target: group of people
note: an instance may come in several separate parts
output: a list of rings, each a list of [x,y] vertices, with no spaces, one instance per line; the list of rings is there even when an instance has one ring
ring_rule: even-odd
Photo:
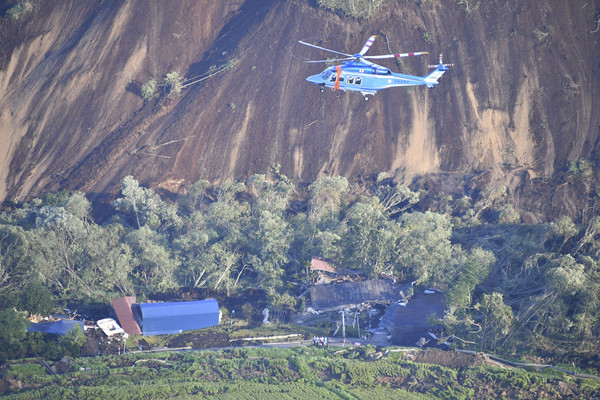
[[[313,339],[313,345],[320,347],[327,347],[328,343],[327,337],[318,337],[314,336]]]

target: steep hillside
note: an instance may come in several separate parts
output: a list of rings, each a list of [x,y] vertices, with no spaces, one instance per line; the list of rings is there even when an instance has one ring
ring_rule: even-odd
[[[417,1],[387,1],[373,17],[360,21],[319,9],[309,0],[273,1],[190,1],[148,3],[144,1],[92,1],[30,1],[34,10],[17,21],[0,21],[0,199],[21,200],[55,189],[82,189],[101,197],[115,192],[121,179],[130,173],[144,183],[177,191],[200,178],[215,180],[238,178],[265,171],[271,163],[281,163],[283,173],[298,181],[310,181],[325,174],[339,174],[354,178],[386,171],[399,182],[452,193],[505,185],[527,221],[543,220],[564,213],[580,218],[596,198],[597,172],[585,179],[566,177],[569,160],[587,160],[596,167],[600,119],[599,80],[600,0],[523,2],[518,0],[472,1],[467,12],[465,1],[447,0]],[[319,90],[304,78],[321,70],[323,66],[303,63],[297,55],[322,57],[294,45],[303,38],[340,51],[357,52],[372,33],[380,35],[370,52],[429,51],[432,56],[402,60],[402,71],[423,76],[440,51],[446,61],[456,64],[435,89],[390,89],[365,102],[360,95]],[[154,76],[160,83],[167,72],[176,71],[187,77],[199,76],[230,61],[236,61],[234,68],[184,89],[180,96],[161,95],[144,105],[139,86]],[[8,1],[0,9],[3,13],[15,1]]]

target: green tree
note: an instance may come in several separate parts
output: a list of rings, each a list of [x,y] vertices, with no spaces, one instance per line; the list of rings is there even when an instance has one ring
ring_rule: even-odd
[[[188,216],[184,216],[182,229],[179,230],[173,241],[173,247],[177,257],[181,262],[181,268],[179,268],[179,280],[184,286],[191,287],[201,287],[206,283],[206,279],[211,273],[209,266],[213,264],[206,259],[212,258],[207,256],[209,246],[209,242],[214,241],[217,237],[217,233],[207,226],[206,219],[203,213],[196,211],[192,211]]]
[[[26,282],[33,269],[33,264],[31,242],[31,236],[29,232],[18,226],[0,224],[0,293],[7,295],[16,291]]]
[[[449,219],[441,214],[429,212],[424,213],[416,212],[401,215],[397,223],[399,224],[394,255],[394,261],[397,271],[397,276],[404,276],[415,280],[419,283],[432,283],[434,277],[440,278],[441,274],[434,271],[447,271],[452,263],[453,247],[450,241],[452,230]]]
[[[570,255],[564,255],[553,261],[553,267],[549,269],[547,273],[548,281],[553,291],[557,295],[572,296],[584,289],[587,281],[583,265],[576,262],[576,260]]]
[[[490,294],[484,294],[477,304],[473,308],[479,312],[481,317],[481,334],[480,345],[481,349],[496,350],[499,341],[504,338],[510,333],[514,319],[513,311],[510,307],[504,303],[502,294],[497,292]]]
[[[268,180],[266,175],[256,174],[249,177],[246,184],[248,191],[254,196],[253,211],[256,215],[265,210],[280,215],[285,211],[295,188],[293,183],[289,179],[283,175],[277,174],[274,181]]]
[[[181,220],[177,213],[177,209],[173,206],[163,202],[157,194],[150,189],[141,187],[137,181],[131,176],[126,176],[121,183],[121,192],[122,196],[113,202],[113,206],[118,210],[127,213],[132,213],[135,218],[136,226],[140,228],[147,225],[154,230],[165,231],[171,228],[178,228],[181,224]]]
[[[86,246],[90,225],[87,220],[78,217],[70,213],[62,206],[43,206],[38,211],[36,221],[37,228],[33,231],[33,257],[42,283],[48,283],[58,292],[79,296],[92,296],[95,292],[93,283],[97,278],[92,277],[95,271],[89,268],[89,258],[86,252]]]
[[[392,215],[403,212],[419,202],[420,195],[419,192],[414,192],[404,185],[400,185],[392,186],[383,184],[379,184],[376,189],[375,196],[379,199],[384,210]]]
[[[69,356],[74,357],[79,356],[81,348],[86,343],[86,338],[84,333],[79,325],[75,325],[64,337],[59,338],[59,345],[61,348],[61,353]]]
[[[284,266],[288,260],[287,255],[291,240],[289,227],[286,221],[279,215],[264,209],[258,218],[256,229],[249,232],[251,252],[254,256],[249,259],[249,263],[257,275],[257,285],[264,288],[271,287],[280,287],[282,283],[281,278],[284,273]]]
[[[24,316],[25,315],[8,308],[0,311],[0,361],[4,361],[8,359],[16,358],[22,354],[23,349],[20,343],[24,340],[29,322]]]
[[[562,216],[557,219],[551,223],[552,230],[556,237],[555,243],[562,237],[562,242],[556,252],[560,253],[565,244],[569,241],[570,238],[574,237],[579,234],[579,229],[570,217],[566,216]]]
[[[251,228],[247,235],[248,239],[249,253],[248,263],[256,275],[258,287],[280,287],[282,283],[281,279],[284,274],[284,267],[289,261],[288,255],[292,239],[292,235],[285,213],[291,197],[294,191],[294,185],[287,177],[279,173],[279,166],[275,165],[271,167],[270,176],[264,175],[253,175],[247,181],[246,187],[254,197],[252,204]]]
[[[452,268],[439,275],[436,280],[450,284],[447,295],[447,301],[453,311],[469,308],[472,304],[472,294],[474,290],[489,274],[493,265],[496,261],[494,254],[479,247],[474,247],[467,253],[461,250],[456,249],[454,253],[454,257],[456,261]]]
[[[148,226],[144,226],[139,229],[131,232],[125,237],[126,242],[131,248],[136,259],[136,268],[132,271],[138,282],[147,293],[151,291],[171,289],[177,286],[176,277],[176,271],[179,265],[178,260],[172,258],[166,235],[151,230]]]
[[[190,186],[186,191],[185,195],[181,197],[178,201],[181,208],[189,214],[196,211],[206,197],[206,190],[210,187],[210,183],[206,180],[199,180]]]
[[[125,241],[126,229],[121,225],[117,223],[113,223],[101,227],[93,224],[89,229],[85,246],[86,255],[88,259],[89,267],[94,272],[93,276],[97,279],[94,283],[94,286],[97,290],[98,294],[102,293],[103,298],[111,298],[113,293],[128,295],[134,295],[134,287],[132,279],[133,270],[139,265],[139,259],[134,257],[132,249]]]
[[[480,197],[473,207],[475,211],[474,220],[478,220],[481,213],[486,210],[492,207],[498,206],[501,202],[507,195],[507,188],[504,186],[500,186],[487,189],[482,192]]]
[[[380,205],[358,202],[347,211],[347,229],[344,236],[345,250],[344,262],[348,265],[352,265],[357,268],[362,268],[370,275],[374,277],[381,273],[393,274],[393,265],[391,261],[395,238],[394,224],[389,222]]]
[[[318,231],[315,236],[315,244],[316,252],[315,256],[321,256],[331,260],[340,260],[342,257],[342,253],[344,246],[345,248],[343,238],[338,232],[329,230],[323,231]]]
[[[507,204],[501,209],[499,214],[498,221],[500,223],[507,223],[511,224],[518,223],[520,220],[520,216],[513,206],[509,204]]]
[[[30,281],[25,287],[21,295],[23,307],[31,314],[39,314],[45,316],[49,315],[53,311],[56,306],[56,299],[50,289],[43,285],[37,281]]]
[[[346,178],[338,176],[334,177],[326,177],[319,179],[311,184],[308,189],[309,191],[309,220],[316,224],[325,218],[337,220],[342,200],[347,195],[349,188],[349,184]]]

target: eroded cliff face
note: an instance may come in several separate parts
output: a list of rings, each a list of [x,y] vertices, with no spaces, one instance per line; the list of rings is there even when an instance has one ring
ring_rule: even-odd
[[[146,184],[177,190],[199,179],[220,180],[265,172],[272,163],[281,163],[283,173],[297,181],[311,181],[322,175],[338,174],[353,178],[385,171],[397,181],[452,193],[505,185],[522,214],[535,222],[563,212],[578,218],[595,198],[597,174],[587,181],[563,179],[568,160],[589,159],[596,166],[600,116],[598,67],[600,32],[594,32],[600,13],[600,1],[542,0],[536,3],[509,0],[480,2],[468,11],[454,0],[423,1],[390,1],[372,18],[360,22],[317,9],[309,1],[187,1],[152,4],[142,1],[107,1],[85,4],[67,0],[35,3],[35,11],[21,22],[1,22],[3,46],[0,64],[0,197],[16,201],[57,189],[80,189],[99,194],[115,193],[122,178],[129,173]],[[371,33],[380,35],[369,53],[429,51],[432,56],[402,60],[402,66],[390,61],[389,68],[421,76],[443,51],[445,61],[455,64],[435,88],[387,89],[366,102],[357,94],[319,90],[304,80],[324,66],[302,63],[297,55],[323,57],[293,45],[303,38],[350,54],[359,50]],[[184,89],[181,96],[163,96],[144,104],[138,86],[152,77],[160,81],[166,73],[176,70],[187,77],[198,76],[233,59],[236,67]]]

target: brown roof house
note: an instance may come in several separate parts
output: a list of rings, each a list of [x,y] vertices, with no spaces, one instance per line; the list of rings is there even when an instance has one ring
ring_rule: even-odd
[[[310,270],[312,271],[325,272],[332,273],[336,273],[335,266],[334,268],[331,264],[324,260],[319,258],[313,258],[312,260],[311,258],[311,263]]]
[[[142,333],[140,328],[133,315],[132,306],[136,301],[136,296],[127,296],[122,298],[116,299],[111,302],[121,326],[126,333],[134,335],[138,335]]]

